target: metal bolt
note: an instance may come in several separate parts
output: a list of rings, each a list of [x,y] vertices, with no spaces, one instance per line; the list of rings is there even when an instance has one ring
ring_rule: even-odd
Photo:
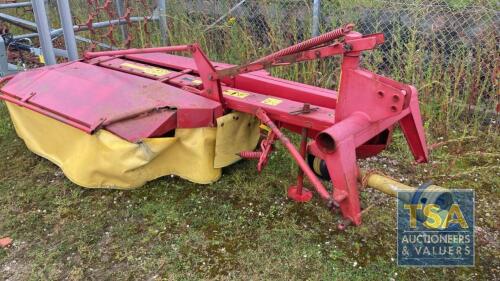
[[[353,51],[352,50],[352,46],[351,44],[347,44],[347,43],[343,45],[344,50],[347,52]]]
[[[309,113],[311,112],[310,105],[309,103],[304,103],[303,105],[303,109],[302,109],[304,113]]]

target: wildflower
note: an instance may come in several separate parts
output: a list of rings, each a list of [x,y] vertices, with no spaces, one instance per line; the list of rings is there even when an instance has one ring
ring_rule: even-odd
[[[235,24],[236,22],[236,18],[234,17],[230,17],[227,22],[228,25],[231,26]]]

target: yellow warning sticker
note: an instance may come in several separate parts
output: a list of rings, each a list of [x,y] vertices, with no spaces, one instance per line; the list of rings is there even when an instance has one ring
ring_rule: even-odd
[[[261,124],[259,127],[259,128],[268,132],[272,131],[271,130],[267,125]]]
[[[195,85],[201,85],[202,83],[202,81],[198,79],[194,79],[196,80],[192,80],[191,83]]]
[[[139,70],[146,74],[157,76],[161,76],[171,73],[168,70],[156,67],[139,65],[130,63],[124,63],[119,66],[128,67],[134,69]]]
[[[274,98],[266,98],[266,99],[261,102],[261,103],[273,106],[279,105],[282,101],[282,100]]]
[[[222,92],[226,95],[227,95],[243,99],[250,95],[249,93],[242,92],[234,90],[226,90]]]

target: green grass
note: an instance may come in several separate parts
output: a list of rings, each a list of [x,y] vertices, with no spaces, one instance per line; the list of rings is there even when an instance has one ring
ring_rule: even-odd
[[[342,232],[335,229],[341,215],[329,212],[317,198],[306,204],[293,203],[286,198],[286,189],[292,182],[297,168],[284,149],[280,146],[262,175],[257,174],[254,161],[243,161],[225,169],[221,180],[211,185],[197,185],[177,178],[165,177],[132,191],[82,189],[68,181],[56,166],[28,151],[13,129],[4,104],[0,105],[0,236],[11,236],[15,241],[13,247],[0,250],[0,280],[85,280],[159,279],[168,280],[224,279],[249,280],[412,280],[418,275],[431,280],[493,280],[499,277],[498,217],[500,149],[498,125],[490,121],[495,104],[496,78],[495,41],[482,42],[471,51],[464,47],[455,48],[445,62],[443,51],[432,40],[421,38],[416,31],[395,27],[389,49],[375,51],[365,58],[365,67],[401,81],[414,84],[419,90],[423,114],[430,144],[440,143],[432,152],[430,164],[414,165],[402,135],[396,132],[392,146],[377,158],[360,162],[362,166],[379,170],[412,185],[433,179],[435,183],[448,188],[473,188],[476,192],[476,219],[477,229],[476,266],[469,268],[405,268],[396,266],[395,200],[373,190],[362,190],[362,204],[366,207],[375,204],[364,216],[362,225]],[[275,22],[269,19],[269,44],[262,43],[249,31],[247,22],[240,20],[235,24],[226,24],[208,32],[203,31],[211,20],[175,11],[169,14],[171,44],[180,44],[198,41],[213,59],[235,63],[245,62],[298,41],[301,28],[297,22]],[[328,60],[320,63],[309,63],[273,70],[274,75],[325,87],[336,88],[339,60]],[[149,39],[140,28],[135,33],[137,46],[159,43],[157,31]],[[342,1],[340,8],[347,9],[350,2]],[[425,54],[419,51],[423,45],[427,48]]]

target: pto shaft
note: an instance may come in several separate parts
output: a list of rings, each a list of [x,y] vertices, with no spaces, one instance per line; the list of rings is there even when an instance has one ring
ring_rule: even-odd
[[[390,196],[398,198],[404,202],[410,204],[420,204],[424,205],[429,204],[433,204],[438,205],[441,209],[445,210],[449,208],[453,202],[453,198],[451,193],[449,190],[439,186],[430,184],[424,184],[419,187],[413,187],[409,186],[377,173],[368,173],[361,171],[362,182],[366,184],[369,187],[380,191]]]

